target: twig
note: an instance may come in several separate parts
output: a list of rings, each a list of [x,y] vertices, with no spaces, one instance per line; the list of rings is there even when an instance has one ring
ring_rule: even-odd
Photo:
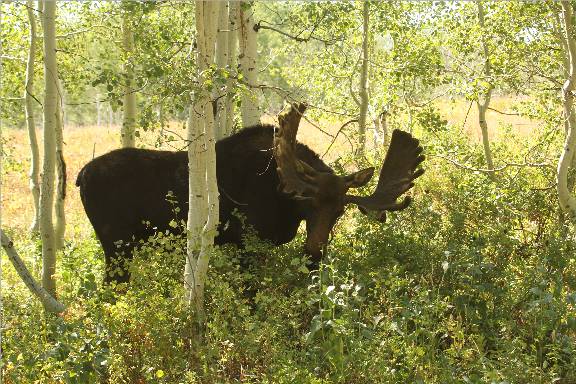
[[[93,104],[107,102],[114,99],[115,98],[109,97],[107,98],[99,99],[92,101],[86,102],[70,103],[66,103],[64,104],[70,106],[91,105]],[[148,79],[146,79],[146,81],[141,87],[134,89],[132,89],[128,92],[120,94],[121,97],[126,96],[126,95],[138,92],[142,92],[148,85]]]
[[[501,111],[491,107],[487,107],[487,109],[503,115],[514,116],[520,116],[520,114],[519,113],[505,112]]]
[[[302,118],[321,132],[326,135],[332,137],[330,138],[335,138],[335,136],[326,131],[317,124],[309,119],[305,116],[302,116]]]
[[[288,33],[275,28],[270,26],[262,25],[262,21],[260,21],[254,26],[254,30],[257,32],[261,29],[266,29],[271,30],[291,39],[292,39],[298,42],[307,42],[310,40],[311,36],[304,38],[292,35]]]
[[[324,153],[322,154],[321,158],[323,159],[324,157],[329,151],[335,142],[338,136],[343,130],[345,127],[354,122],[358,122],[358,119],[353,119],[344,123],[337,132],[330,144]]]
[[[464,130],[465,126],[466,123],[472,106],[473,102],[471,101],[470,100],[469,106],[466,113],[465,118],[462,124],[461,131],[462,132]]]
[[[26,59],[18,57],[7,55],[0,55],[0,59],[5,60],[12,60],[17,61],[26,62]]]
[[[166,128],[163,128],[162,131],[166,131],[176,136],[182,141],[187,142],[188,140],[184,138],[179,134],[178,133]]]
[[[475,168],[462,164],[461,164],[454,160],[444,156],[440,155],[426,155],[429,157],[433,157],[440,158],[447,161],[451,163],[459,168],[475,172],[479,172],[489,174],[496,172],[499,172],[511,167],[528,167],[543,168],[548,167],[554,169],[556,168],[552,165],[547,163],[507,163],[500,167],[492,169],[479,168]]]
[[[25,90],[27,94],[31,97],[43,108],[43,105],[35,95],[29,92],[27,88]]]
[[[61,35],[57,35],[56,38],[59,39],[64,39],[76,35],[92,31],[94,27],[95,28],[102,28],[110,30],[111,29],[103,25],[95,25],[88,28],[69,32]]]
[[[273,91],[277,93],[284,98],[288,100],[295,101],[301,101],[292,96],[290,92],[280,87],[264,84],[258,84],[256,85],[247,83],[245,80],[238,79],[237,77],[233,77],[237,82],[249,88],[256,89],[265,90],[269,90]],[[308,107],[317,109],[330,114],[348,117],[353,117],[348,114],[343,112],[339,112],[327,109],[319,106],[306,103]],[[329,133],[328,135],[332,137]]]
[[[334,45],[337,41],[342,40],[342,37],[336,38],[331,40],[327,40],[314,36],[313,34],[317,27],[318,26],[314,26],[312,30],[307,37],[302,37],[295,35],[290,34],[279,29],[273,27],[269,25],[262,25],[262,23],[266,23],[266,21],[260,21],[254,25],[254,29],[257,33],[261,29],[267,29],[278,33],[284,36],[294,40],[298,42],[308,42],[312,40],[318,41],[323,43],[326,45]]]

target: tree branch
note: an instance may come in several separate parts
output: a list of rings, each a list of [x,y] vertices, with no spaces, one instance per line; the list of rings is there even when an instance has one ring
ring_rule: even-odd
[[[2,246],[6,252],[16,271],[30,291],[40,300],[46,311],[54,313],[60,313],[65,310],[65,306],[53,297],[39,284],[35,280],[30,273],[15,249],[12,241],[5,235],[3,231],[0,231],[0,241]]]
[[[329,151],[335,142],[338,136],[343,130],[345,127],[352,123],[357,122],[358,122],[358,119],[353,119],[344,123],[339,129],[336,134],[336,135],[333,136],[333,139],[330,144],[326,150],[322,155],[321,158],[325,158],[324,157]]]
[[[254,25],[254,29],[257,33],[261,29],[265,29],[273,31],[298,42],[308,42],[312,40],[318,41],[323,43],[326,45],[333,45],[338,41],[343,39],[341,37],[330,40],[323,39],[315,36],[313,34],[317,27],[315,25],[310,33],[307,37],[302,37],[295,35],[293,35],[276,28],[269,25],[261,25],[267,22],[261,20],[256,24]]]
[[[515,167],[523,168],[524,167],[545,168],[549,168],[556,169],[553,165],[546,163],[527,163],[529,162],[521,163],[507,163],[500,167],[492,169],[478,168],[471,167],[460,163],[454,160],[444,156],[440,155],[426,155],[429,157],[434,157],[442,159],[451,163],[459,168],[466,170],[475,172],[479,172],[489,174],[502,171],[508,168]]]
[[[505,112],[501,111],[491,107],[487,107],[486,109],[490,110],[503,115],[514,116],[520,116],[520,114],[519,113]]]

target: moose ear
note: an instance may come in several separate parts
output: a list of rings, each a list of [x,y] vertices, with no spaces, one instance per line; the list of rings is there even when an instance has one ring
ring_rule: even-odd
[[[374,167],[370,167],[365,169],[349,175],[345,176],[344,179],[345,185],[349,188],[356,188],[361,187],[367,184],[373,176],[374,172]]]

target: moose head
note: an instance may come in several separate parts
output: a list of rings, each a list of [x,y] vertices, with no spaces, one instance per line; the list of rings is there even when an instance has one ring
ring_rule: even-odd
[[[376,188],[370,196],[358,196],[348,193],[351,189],[361,187],[367,184],[375,173],[372,167],[344,176],[337,175],[332,172],[320,172],[296,157],[296,136],[301,118],[307,107],[303,104],[293,104],[289,110],[279,116],[279,130],[274,140],[274,155],[276,160],[281,190],[294,199],[301,201],[306,213],[307,238],[305,248],[313,263],[317,264],[320,260],[332,229],[338,219],[344,212],[345,207],[350,204],[356,205],[361,212],[375,218],[381,222],[386,221],[386,211],[398,211],[407,208],[411,201],[410,196],[405,196],[401,201],[397,200],[414,185],[414,180],[423,174],[424,170],[417,167],[425,160],[419,141],[406,132],[394,130],[388,151],[384,160]]]

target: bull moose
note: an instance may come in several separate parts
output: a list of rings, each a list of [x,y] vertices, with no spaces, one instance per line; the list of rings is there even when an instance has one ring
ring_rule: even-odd
[[[243,129],[237,133],[216,143],[217,167],[217,180],[220,196],[220,223],[215,244],[242,244],[247,225],[253,228],[259,237],[278,245],[289,242],[295,238],[300,222],[305,220],[307,234],[305,249],[313,264],[318,265],[332,228],[348,204],[354,204],[364,213],[384,222],[385,212],[405,209],[410,203],[409,195],[399,202],[398,198],[411,188],[415,179],[424,173],[418,167],[424,159],[419,141],[406,132],[394,130],[374,194],[365,197],[348,194],[349,189],[364,186],[375,173],[372,167],[344,176],[337,175],[308,147],[296,141],[296,134],[305,105],[297,104],[279,118],[279,128],[269,125],[259,125]],[[185,220],[187,216],[188,196],[188,156],[186,151],[176,152],[126,148],[112,151],[87,163],[80,172],[76,181],[86,213],[103,247],[106,267],[104,282],[128,282],[129,276],[125,261],[131,260],[134,247],[157,231],[171,230],[169,223],[175,218]],[[166,197],[170,191],[179,209],[175,210]]]

